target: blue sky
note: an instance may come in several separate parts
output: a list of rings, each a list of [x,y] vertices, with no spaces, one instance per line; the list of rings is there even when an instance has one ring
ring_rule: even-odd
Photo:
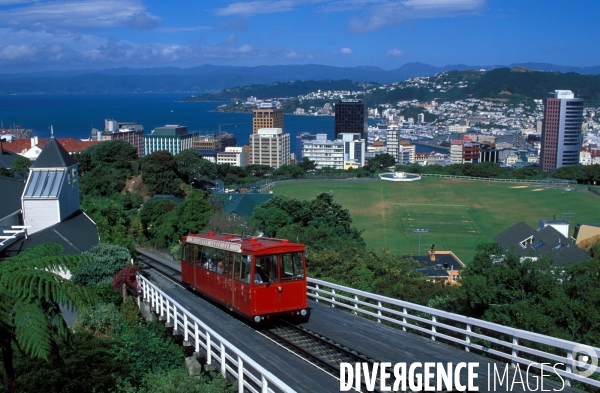
[[[134,68],[165,66],[186,68],[204,64],[233,65],[320,64],[340,66],[376,66],[391,70],[409,62],[422,62],[438,66],[449,64],[485,65],[524,62],[543,62],[561,65],[588,66],[600,65],[598,46],[600,31],[597,20],[600,13],[600,0],[283,0],[222,1],[110,0],[0,0],[0,72],[15,72],[49,70],[102,69],[126,66]]]

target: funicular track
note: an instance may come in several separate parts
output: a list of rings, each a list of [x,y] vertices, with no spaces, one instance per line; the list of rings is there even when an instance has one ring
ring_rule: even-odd
[[[315,332],[298,325],[294,325],[285,321],[281,321],[273,326],[265,327],[260,333],[331,375],[338,380],[340,376],[340,364],[344,362],[353,364],[358,363],[368,363],[368,370],[372,370],[373,364],[379,361]],[[367,391],[363,381],[362,387],[362,391]],[[375,386],[379,386],[379,378]],[[369,390],[378,392],[380,390]]]

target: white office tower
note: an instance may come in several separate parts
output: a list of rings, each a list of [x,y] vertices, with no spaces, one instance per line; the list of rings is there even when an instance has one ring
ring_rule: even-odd
[[[250,140],[249,144],[250,150],[250,155],[249,164],[254,164],[267,165],[274,168],[278,168],[283,165],[290,165],[290,135],[283,132],[281,128],[259,128],[256,134],[250,135]]]

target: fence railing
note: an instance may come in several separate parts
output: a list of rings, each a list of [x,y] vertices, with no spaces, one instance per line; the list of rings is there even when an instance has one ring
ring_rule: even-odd
[[[600,357],[600,348],[588,346],[565,340],[513,328],[431,308],[343,286],[308,277],[308,296],[318,302],[328,303],[333,307],[338,307],[375,320],[380,323],[384,322],[399,327],[403,330],[423,335],[434,341],[438,340],[463,348],[466,352],[475,351],[491,355],[516,367],[530,366],[539,370],[541,363],[563,364],[560,368],[556,367],[556,372],[564,378],[566,386],[571,386],[572,380],[600,388],[600,381],[583,376],[575,367],[586,370],[589,366],[594,372],[596,367],[575,358],[578,353],[585,354],[592,362]]]
[[[453,178],[455,179],[472,180],[495,182],[523,183],[527,183],[543,185],[562,186],[571,186],[577,187],[578,183],[574,180],[556,179],[515,179],[493,178],[480,177],[464,176],[455,175],[437,174],[422,174],[421,172],[420,176],[425,177]]]
[[[223,376],[229,375],[238,380],[238,392],[269,393],[283,392],[294,393],[293,389],[257,363],[209,327],[197,317],[193,315],[154,285],[143,276],[138,275],[141,291],[141,295],[144,302],[148,303],[153,311],[172,325],[174,329],[182,334],[184,340],[194,346],[196,352],[204,351],[206,355],[206,364],[213,366],[221,372]]]

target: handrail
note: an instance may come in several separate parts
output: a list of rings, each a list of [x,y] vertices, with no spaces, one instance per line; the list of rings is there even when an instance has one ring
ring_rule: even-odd
[[[401,327],[403,331],[413,331],[427,336],[432,340],[441,339],[464,348],[467,353],[472,349],[487,353],[503,359],[515,366],[530,366],[539,369],[541,362],[552,361],[553,364],[563,363],[564,369],[556,368],[556,372],[565,378],[565,384],[570,387],[573,380],[600,388],[600,381],[578,374],[576,367],[587,368],[591,364],[575,359],[578,353],[595,356],[597,360],[600,356],[600,348],[588,346],[574,342],[510,327],[432,308],[312,278],[307,278],[307,295],[318,302],[328,302],[333,307],[341,307],[357,315],[361,314],[376,319],[378,323],[385,321]],[[554,353],[534,347],[530,344],[552,348]]]
[[[149,304],[154,311],[173,325],[174,330],[182,333],[184,340],[191,343],[198,353],[202,347],[206,352],[206,363],[210,365],[218,362],[219,369],[224,377],[229,373],[238,380],[238,392],[269,393],[283,392],[288,393],[296,393],[293,389],[253,360],[183,307],[143,276],[138,275],[142,299]]]

